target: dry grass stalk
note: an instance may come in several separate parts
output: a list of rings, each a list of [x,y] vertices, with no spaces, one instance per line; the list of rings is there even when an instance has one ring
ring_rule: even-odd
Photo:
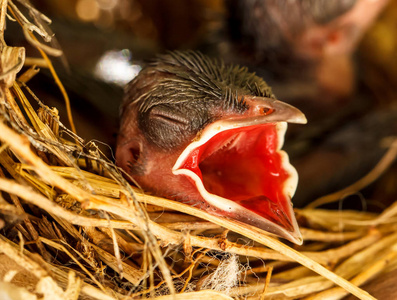
[[[36,72],[34,68],[16,83],[15,79],[20,63],[24,58],[21,51],[6,46],[2,36],[5,22],[7,1],[1,1],[0,32],[2,66],[11,66],[1,69],[0,134],[0,190],[4,193],[0,200],[0,212],[7,217],[0,226],[6,226],[6,235],[0,235],[0,267],[3,262],[2,257],[7,256],[34,277],[33,286],[17,292],[33,298],[39,293],[54,299],[75,299],[80,296],[92,299],[150,298],[161,299],[186,299],[188,291],[191,299],[232,299],[229,297],[257,299],[314,298],[326,297],[338,300],[349,292],[361,299],[375,299],[358,287],[383,271],[397,268],[395,221],[395,204],[381,215],[346,211],[333,212],[316,209],[297,210],[297,214],[304,218],[309,227],[302,230],[304,238],[313,242],[294,249],[256,228],[230,220],[213,216],[189,206],[173,201],[144,194],[127,183],[116,166],[98,152],[96,146],[91,144],[93,151],[60,123],[56,110],[47,108],[25,84]],[[34,24],[22,15],[14,3],[8,2],[15,18],[22,24],[24,32],[39,49],[50,50],[33,35],[33,30],[48,40],[45,28],[40,22]],[[21,271],[16,268],[5,274],[0,272],[0,279],[11,285]],[[380,164],[383,170],[392,162],[395,149],[394,145]],[[230,279],[217,282],[214,278],[230,267]],[[39,19],[46,19],[24,1],[20,0]],[[39,113],[30,105],[29,96],[40,105]],[[46,64],[57,77],[49,58],[42,52]],[[379,175],[379,168],[369,178],[365,185]],[[69,134],[75,142],[61,138],[62,133]],[[220,291],[194,291],[205,287]],[[364,186],[362,181],[352,189]],[[235,258],[225,265],[229,256]]]
[[[329,195],[324,196],[310,203],[307,207],[310,208],[321,206],[321,205],[333,202],[338,201],[349,195],[353,194],[361,190],[372,183],[377,179],[391,166],[392,162],[396,159],[397,155],[397,138],[390,145],[388,150],[382,158],[374,168],[367,174],[362,178],[353,184],[341,190],[336,192]],[[397,208],[391,211],[386,211],[379,217],[377,225],[383,219],[387,219],[391,215],[395,215],[397,212]]]

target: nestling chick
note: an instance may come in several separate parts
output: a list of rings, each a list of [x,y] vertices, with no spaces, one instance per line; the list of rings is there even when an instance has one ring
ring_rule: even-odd
[[[287,102],[300,103],[300,108],[307,112],[313,112],[313,117],[309,115],[310,121],[318,117],[322,118],[321,112],[329,112],[331,108],[337,110],[346,99],[354,90],[354,69],[352,55],[356,49],[359,42],[366,31],[387,4],[388,0],[254,0],[226,0],[226,5],[229,17],[226,29],[231,37],[227,47],[220,43],[220,52],[226,56],[230,56],[228,60],[240,62],[253,67],[259,74],[264,75],[267,80],[271,80],[274,91]]]
[[[144,70],[127,86],[122,107],[121,126],[117,144],[116,162],[144,189],[157,195],[167,197],[197,207],[215,215],[228,217],[255,226],[299,244],[302,240],[292,208],[291,198],[295,192],[298,178],[295,169],[290,165],[287,154],[280,150],[288,122],[297,123],[306,123],[306,118],[299,110],[276,99],[268,85],[260,78],[242,68],[211,59],[197,52],[173,52],[161,56]]]

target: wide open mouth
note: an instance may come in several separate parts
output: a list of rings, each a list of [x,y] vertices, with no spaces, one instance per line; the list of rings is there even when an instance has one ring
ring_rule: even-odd
[[[175,175],[184,175],[193,181],[203,198],[210,204],[229,216],[245,216],[235,219],[244,219],[243,221],[276,234],[280,235],[296,243],[301,243],[301,239],[292,208],[290,200],[296,190],[297,182],[297,174],[294,168],[290,165],[287,154],[280,150],[283,143],[285,131],[287,126],[285,122],[249,125],[239,127],[214,123],[200,138],[189,145],[180,156],[173,169]]]

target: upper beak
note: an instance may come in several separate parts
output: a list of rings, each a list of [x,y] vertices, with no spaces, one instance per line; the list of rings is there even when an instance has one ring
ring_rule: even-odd
[[[293,106],[281,101],[274,99],[263,97],[245,97],[244,100],[249,107],[248,111],[243,115],[247,116],[251,116],[258,119],[259,123],[286,122],[291,123],[306,124],[307,120],[304,114],[298,109]]]

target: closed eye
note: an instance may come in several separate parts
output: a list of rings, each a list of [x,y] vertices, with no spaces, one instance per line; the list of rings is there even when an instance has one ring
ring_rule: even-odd
[[[168,123],[172,125],[181,126],[185,127],[189,125],[190,121],[178,111],[178,112],[172,110],[167,107],[153,107],[153,108],[150,112],[150,118]]]

